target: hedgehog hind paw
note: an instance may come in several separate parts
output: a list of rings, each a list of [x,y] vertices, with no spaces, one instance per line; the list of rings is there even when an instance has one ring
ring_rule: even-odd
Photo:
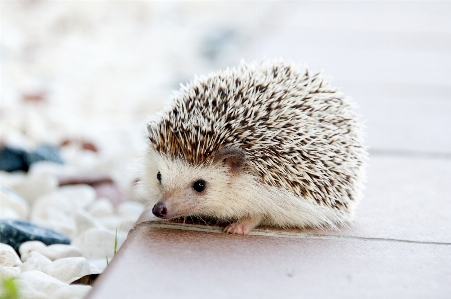
[[[226,233],[235,234],[240,234],[244,235],[249,234],[250,231],[260,224],[262,218],[259,216],[248,216],[250,217],[246,217],[242,218],[236,222],[233,223],[226,226],[223,231]]]

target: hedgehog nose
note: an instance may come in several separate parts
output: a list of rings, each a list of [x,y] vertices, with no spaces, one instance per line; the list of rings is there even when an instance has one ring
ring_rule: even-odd
[[[152,213],[156,216],[160,218],[162,218],[166,216],[167,214],[167,209],[164,203],[162,202],[157,202],[159,203],[155,204],[152,210]]]

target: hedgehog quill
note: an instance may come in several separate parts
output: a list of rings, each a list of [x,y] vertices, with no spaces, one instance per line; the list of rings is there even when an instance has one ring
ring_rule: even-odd
[[[211,73],[207,76],[197,77],[174,94],[170,105],[156,118],[149,122],[147,127],[150,144],[145,157],[145,167],[142,183],[148,194],[153,214],[163,220],[187,216],[209,217],[227,222],[224,232],[238,234],[247,234],[258,225],[272,226],[284,228],[293,227],[335,228],[352,222],[355,208],[362,198],[365,179],[365,163],[367,152],[363,144],[363,129],[353,110],[353,104],[318,73],[313,75],[294,64],[287,64],[281,61],[265,61],[259,64],[247,64],[243,62],[236,68]]]

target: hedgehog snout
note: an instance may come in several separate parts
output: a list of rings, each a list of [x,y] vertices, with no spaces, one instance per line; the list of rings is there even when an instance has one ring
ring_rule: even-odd
[[[157,202],[159,203],[155,204],[152,210],[152,213],[156,216],[160,218],[165,218],[168,212],[166,205],[162,202]]]

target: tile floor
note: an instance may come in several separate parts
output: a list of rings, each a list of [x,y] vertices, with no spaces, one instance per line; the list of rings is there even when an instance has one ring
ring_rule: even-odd
[[[173,298],[181,296],[185,298],[368,298],[447,298],[451,292],[450,276],[451,262],[451,246],[417,242],[404,242],[397,240],[381,240],[362,238],[299,238],[294,234],[282,237],[277,233],[255,236],[240,236],[200,231],[187,230],[182,227],[176,229],[156,227],[146,222],[135,229],[121,252],[121,256],[97,282],[89,298]]]

